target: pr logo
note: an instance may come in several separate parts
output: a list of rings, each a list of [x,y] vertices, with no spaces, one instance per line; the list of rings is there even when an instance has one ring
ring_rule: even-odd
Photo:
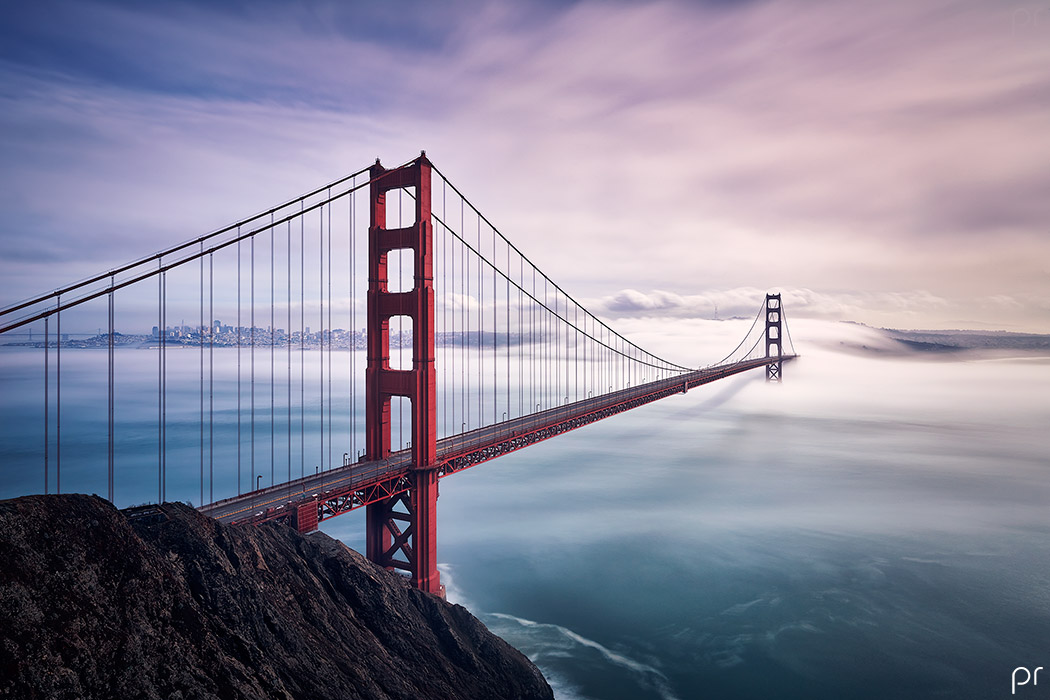
[[[1030,682],[1035,687],[1038,683],[1038,672],[1044,667],[1036,667],[1032,672],[1026,667],[1018,667],[1013,670],[1011,681],[1011,695],[1016,694],[1017,687],[1026,685]],[[1025,675],[1022,680],[1019,680],[1019,672],[1023,672]]]
[[[1021,31],[1025,30],[1042,29],[1050,25],[1050,8],[1044,7],[1023,7],[1014,11],[1012,17],[1012,31],[1015,36]]]

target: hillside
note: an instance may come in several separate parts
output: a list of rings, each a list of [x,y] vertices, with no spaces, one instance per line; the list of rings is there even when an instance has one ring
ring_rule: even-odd
[[[410,588],[399,576],[383,571],[340,543],[318,532],[305,537],[282,525],[242,528],[222,526],[181,504],[166,504],[130,517],[93,495],[28,496],[0,503],[0,698],[143,698],[148,699],[323,698],[553,698],[550,688],[532,662],[490,632],[466,610]]]
[[[1050,352],[1050,335],[999,331],[951,330],[915,330],[881,329],[886,335],[915,349],[944,350],[963,350],[967,349]]]

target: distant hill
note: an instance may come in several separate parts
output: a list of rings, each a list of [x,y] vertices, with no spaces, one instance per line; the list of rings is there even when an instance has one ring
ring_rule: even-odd
[[[1002,331],[946,330],[902,330],[880,329],[889,337],[905,344],[912,349],[937,352],[972,349],[1003,350],[1033,350],[1050,351],[1050,335],[1017,333]]]
[[[536,667],[462,608],[409,587],[401,577],[381,569],[321,532],[303,536],[286,526],[226,527],[177,502],[123,513],[93,495],[28,496],[0,502],[0,697],[80,700],[122,698],[178,700],[203,699],[419,699],[492,698],[553,699],[551,690]]]

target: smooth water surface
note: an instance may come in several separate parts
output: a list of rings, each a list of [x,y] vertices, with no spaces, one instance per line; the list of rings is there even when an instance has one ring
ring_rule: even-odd
[[[787,366],[783,385],[767,385],[759,374],[692,391],[470,470],[441,483],[439,556],[450,599],[465,605],[539,665],[562,699],[733,698],[1006,698],[1013,668],[1050,662],[1050,436],[1050,362],[1033,358],[937,362],[922,356],[887,359],[817,350]],[[327,530],[360,547],[364,526],[350,519],[330,521]]]
[[[766,384],[759,372],[710,385],[607,420],[442,480],[439,504],[439,557],[450,600],[462,603],[539,665],[563,700],[675,698],[1006,698],[1014,667],[1050,666],[1050,436],[1050,361],[1039,357],[995,358],[854,352],[801,340],[803,358],[786,366],[784,384]],[[236,355],[216,352],[215,420],[201,436],[200,353],[181,349],[168,353],[167,497],[197,502],[214,488],[216,497],[313,469],[360,446],[361,415],[350,412],[349,354],[335,354],[332,442],[321,444],[320,360],[276,357],[275,375],[308,378],[302,398],[277,396],[271,414],[269,386],[257,387],[255,428],[262,437],[251,452],[250,389],[242,378],[240,421],[237,417]],[[157,499],[156,351],[118,350],[116,492],[118,506]],[[63,489],[105,493],[106,392],[104,351],[63,351]],[[4,496],[43,491],[40,350],[2,350]],[[328,520],[323,529],[359,549],[363,547],[363,513]],[[256,357],[259,378],[269,373],[269,353]]]

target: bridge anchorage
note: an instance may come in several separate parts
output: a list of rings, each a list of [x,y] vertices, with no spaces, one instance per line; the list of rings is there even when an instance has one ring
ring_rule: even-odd
[[[63,412],[63,396],[81,395],[107,378],[106,418],[77,433],[108,437],[100,456],[77,444],[72,483],[82,491],[100,490],[102,471],[109,500],[142,503],[143,465],[156,467],[156,502],[175,497],[204,503],[199,510],[225,523],[255,524],[279,519],[307,533],[329,518],[365,507],[367,557],[380,566],[405,573],[419,590],[444,595],[437,566],[437,504],[439,479],[606,418],[744,372],[763,367],[768,381],[781,382],[784,364],[795,357],[780,294],[768,294],[744,339],[723,360],[699,369],[678,365],[642,349],[592,314],[523,255],[424,154],[389,170],[379,162],[250,218],[33,299],[0,308],[0,344],[39,325],[43,364],[41,414],[43,491],[71,483],[61,471],[72,411]],[[158,324],[153,334],[123,348],[156,351],[154,383],[140,361],[123,371],[115,359],[126,337],[117,332],[117,310],[128,307],[132,322],[148,317]],[[95,300],[106,303],[108,333],[71,343],[62,332]],[[155,388],[156,447],[124,446],[123,431],[141,436],[150,385]],[[87,354],[68,361],[70,348],[105,348],[108,368],[91,372]],[[367,251],[358,255],[357,219],[367,213]],[[123,386],[134,387],[134,411],[118,410]],[[197,327],[166,325],[188,311],[198,316]],[[350,332],[336,326],[332,307],[348,310]],[[362,338],[353,309],[363,297],[366,314]],[[341,370],[331,353],[337,338],[346,352]],[[126,487],[113,475],[122,468],[135,470]],[[215,320],[216,308],[234,317],[236,326]],[[333,260],[348,261],[345,274],[333,274]],[[349,391],[333,393],[333,373]],[[363,340],[364,372],[355,362]],[[192,287],[168,291],[180,278]],[[367,193],[367,212],[354,204]],[[257,277],[269,301],[260,302]],[[25,440],[0,432],[0,440]],[[333,298],[333,279],[343,290]],[[181,459],[167,459],[173,446]]]

